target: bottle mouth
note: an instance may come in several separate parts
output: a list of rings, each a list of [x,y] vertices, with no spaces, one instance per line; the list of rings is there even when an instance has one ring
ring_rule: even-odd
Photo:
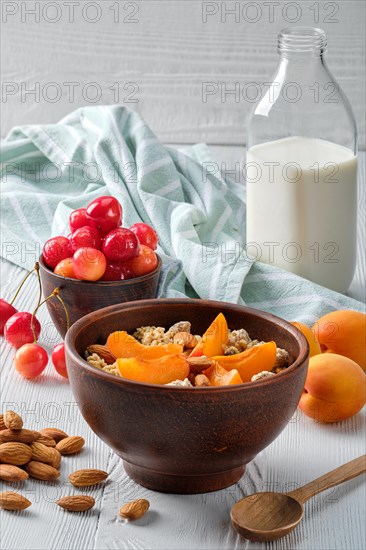
[[[319,57],[327,51],[327,38],[325,32],[319,28],[301,26],[297,27],[291,27],[283,29],[278,36],[278,52],[282,55],[286,56],[296,54],[298,55]]]

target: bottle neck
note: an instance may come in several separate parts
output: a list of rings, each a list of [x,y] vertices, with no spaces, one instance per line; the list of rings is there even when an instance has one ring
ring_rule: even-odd
[[[327,40],[325,32],[322,29],[310,27],[293,27],[282,30],[278,37],[278,51],[282,59],[310,62],[323,61],[323,57],[327,50]]]

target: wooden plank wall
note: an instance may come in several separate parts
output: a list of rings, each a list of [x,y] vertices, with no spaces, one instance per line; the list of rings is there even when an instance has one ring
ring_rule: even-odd
[[[2,136],[13,126],[28,123],[54,123],[74,109],[84,105],[124,103],[141,114],[163,141],[174,143],[190,143],[202,141],[213,144],[244,144],[246,120],[252,104],[247,95],[255,90],[247,84],[268,82],[277,62],[276,45],[278,31],[291,24],[319,26],[327,30],[329,41],[328,63],[350,99],[358,122],[361,148],[365,148],[365,3],[361,0],[316,1],[312,0],[253,2],[247,1],[139,0],[110,0],[67,2],[5,0],[1,3],[2,47],[1,77],[2,81]],[[233,94],[220,94],[235,87],[240,86],[240,100]],[[203,98],[203,90],[211,92]]]

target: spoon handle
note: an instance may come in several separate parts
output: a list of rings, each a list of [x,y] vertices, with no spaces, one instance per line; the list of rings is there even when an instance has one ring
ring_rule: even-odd
[[[320,492],[349,480],[365,472],[366,472],[366,456],[365,454],[327,473],[300,488],[286,494],[302,503],[303,503]]]

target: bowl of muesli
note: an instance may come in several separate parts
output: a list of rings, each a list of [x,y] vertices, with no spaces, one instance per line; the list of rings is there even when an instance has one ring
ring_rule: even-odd
[[[185,299],[153,299],[119,304],[88,314],[73,325],[65,339],[67,368],[72,391],[85,419],[94,432],[122,458],[126,473],[139,484],[157,491],[188,494],[220,490],[240,480],[248,463],[275,439],[287,425],[296,409],[305,381],[309,356],[308,343],[300,331],[289,322],[268,313],[242,306],[221,302]]]

